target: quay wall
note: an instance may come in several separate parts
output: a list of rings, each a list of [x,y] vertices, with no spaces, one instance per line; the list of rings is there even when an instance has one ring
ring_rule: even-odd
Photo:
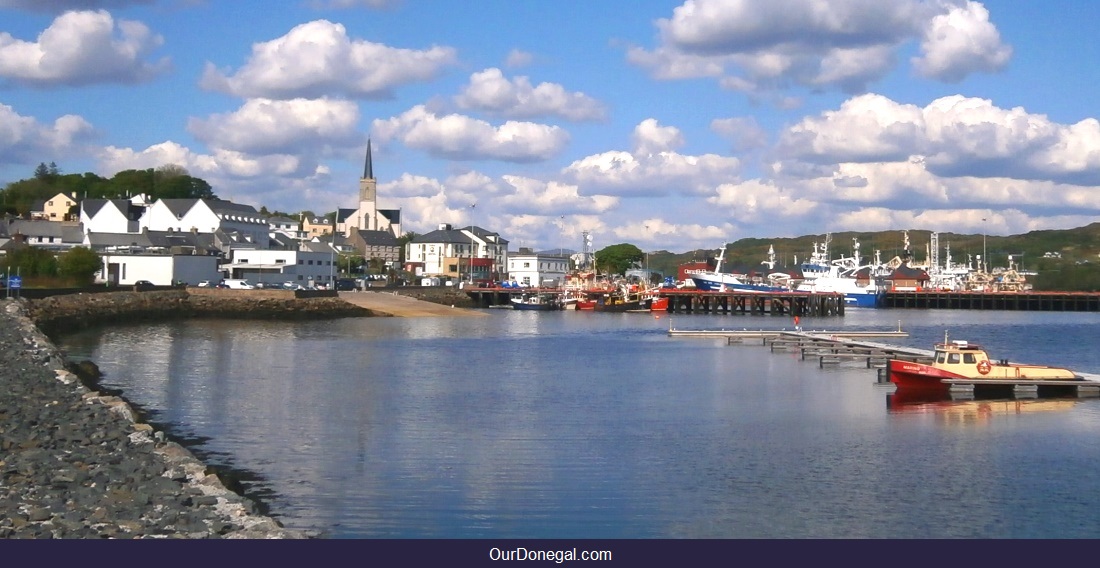
[[[373,316],[371,310],[350,304],[339,299],[334,292],[315,292],[307,295],[302,291],[206,289],[198,288],[137,292],[128,291],[87,294],[71,294],[52,296],[28,301],[28,315],[46,335],[93,326],[120,322],[151,321],[195,317],[250,319],[307,319]]]

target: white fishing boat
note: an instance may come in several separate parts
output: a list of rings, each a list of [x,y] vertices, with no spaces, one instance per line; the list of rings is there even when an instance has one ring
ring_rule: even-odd
[[[694,283],[697,290],[716,291],[756,293],[789,292],[789,288],[778,285],[753,283],[746,280],[744,275],[721,272],[726,247],[724,244],[718,254],[714,270],[692,270],[685,273]]]

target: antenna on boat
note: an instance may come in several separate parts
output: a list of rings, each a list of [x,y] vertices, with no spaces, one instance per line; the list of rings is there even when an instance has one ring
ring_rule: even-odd
[[[949,331],[945,330],[944,335],[944,340],[943,342],[945,345],[948,344],[948,332]]]

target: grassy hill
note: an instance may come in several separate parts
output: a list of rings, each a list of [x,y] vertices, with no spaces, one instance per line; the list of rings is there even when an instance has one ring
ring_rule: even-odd
[[[987,252],[990,267],[1007,267],[1009,254],[1013,256],[1019,270],[1038,271],[1038,276],[1028,278],[1036,290],[1081,291],[1100,291],[1100,222],[1074,229],[1033,231],[1021,235],[999,236],[985,236],[978,234],[939,233],[940,263],[944,262],[948,244],[953,262],[962,264],[983,254],[983,245]],[[755,267],[767,259],[769,246],[774,246],[778,267],[792,267],[809,258],[814,249],[814,244],[823,242],[825,234],[818,234],[792,238],[746,238],[727,244],[725,265]],[[875,232],[841,232],[832,234],[829,253],[832,258],[852,255],[853,237],[859,240],[861,257],[866,261],[872,260],[877,249],[883,262],[901,254],[904,242],[903,230]],[[667,275],[675,275],[679,264],[716,257],[719,251],[715,249],[695,250],[677,254],[666,251],[649,251],[649,266]],[[927,259],[931,230],[909,230],[910,247],[917,263]]]

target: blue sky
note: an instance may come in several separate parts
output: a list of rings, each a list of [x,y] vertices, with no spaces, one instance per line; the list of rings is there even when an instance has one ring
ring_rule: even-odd
[[[495,230],[515,246],[580,248],[582,230],[592,233],[595,249],[627,241],[647,250],[713,249],[743,237],[777,238],[851,230],[920,229],[998,235],[1081,226],[1100,220],[1100,125],[1097,116],[1100,4],[1086,1],[1024,2],[1004,0],[724,0],[589,2],[486,0],[477,3],[403,0],[0,0],[0,185],[30,177],[38,163],[55,162],[63,173],[93,172],[108,177],[121,170],[176,164],[211,183],[218,197],[269,209],[324,212],[355,205],[367,139],[372,141],[380,207],[402,209],[403,230],[424,233],[444,223]]]

